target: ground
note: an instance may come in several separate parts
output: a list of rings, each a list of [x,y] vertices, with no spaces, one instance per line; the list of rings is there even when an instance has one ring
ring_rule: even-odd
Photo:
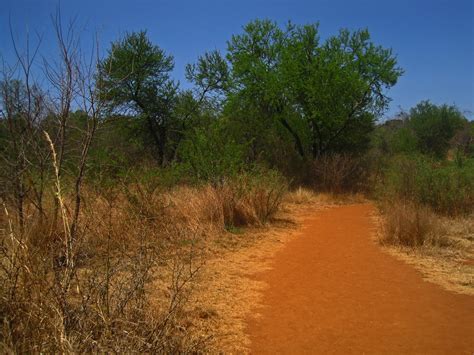
[[[226,353],[348,353],[472,353],[474,346],[472,327],[474,321],[474,297],[448,291],[433,283],[424,280],[421,273],[400,259],[384,251],[375,239],[379,226],[374,217],[378,214],[372,204],[332,205],[317,203],[307,206],[293,207],[289,214],[295,217],[293,221],[282,219],[271,228],[255,230],[239,237],[251,238],[237,248],[231,248],[209,262],[201,276],[206,289],[198,291],[194,311],[200,315],[201,322],[195,326],[219,335],[210,341],[214,350]]]

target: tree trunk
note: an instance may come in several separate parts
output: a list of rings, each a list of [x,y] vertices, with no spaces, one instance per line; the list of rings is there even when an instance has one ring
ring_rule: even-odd
[[[305,154],[303,146],[300,138],[298,135],[292,128],[289,124],[286,119],[282,118],[280,121],[282,124],[288,131],[292,136],[294,140],[295,146],[299,154],[303,159],[305,158]]]

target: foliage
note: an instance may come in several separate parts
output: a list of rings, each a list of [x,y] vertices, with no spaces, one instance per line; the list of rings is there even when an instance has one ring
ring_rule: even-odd
[[[246,25],[242,34],[233,36],[229,42],[227,58],[231,66],[231,78],[227,106],[228,115],[246,117],[250,126],[256,125],[251,121],[276,122],[268,125],[270,129],[278,125],[287,131],[299,155],[303,158],[309,154],[313,157],[325,153],[361,149],[367,146],[368,137],[376,117],[385,109],[389,101],[383,90],[394,85],[402,72],[396,65],[396,60],[390,51],[373,44],[367,30],[352,32],[343,29],[338,36],[329,37],[323,44],[319,44],[318,25],[296,26],[290,24],[284,29],[269,20],[256,20]]]
[[[471,213],[474,208],[474,159],[466,159],[462,165],[449,161],[439,162],[423,156],[397,156],[391,160],[386,170],[385,175],[378,188],[383,198],[391,200],[397,198],[429,206],[436,212],[452,215],[458,214]]]
[[[113,43],[107,57],[100,63],[101,79],[99,83],[101,98],[107,102],[112,111],[120,113],[132,113],[142,118],[147,128],[147,132],[154,145],[156,157],[159,164],[163,165],[166,159],[165,152],[169,129],[173,104],[176,96],[177,86],[170,78],[170,73],[174,66],[173,57],[168,55],[160,48],[150,42],[144,30],[140,32],[127,34],[124,38]]]
[[[410,110],[409,113],[401,113],[398,118],[386,122],[377,128],[373,137],[372,145],[384,153],[389,155],[419,153],[426,154],[441,159],[445,158],[450,149],[461,149],[465,154],[469,154],[472,144],[472,132],[470,132],[472,126],[456,106],[441,105],[437,106],[427,101],[422,101]]]
[[[433,104],[428,101],[423,101],[410,110],[409,118],[409,126],[413,131],[417,139],[418,150],[423,153],[432,155],[438,157],[444,157],[450,146],[450,141],[454,136],[457,131],[463,127],[466,120],[457,107],[445,105],[438,106]]]
[[[198,180],[209,181],[215,183],[222,181],[226,177],[231,177],[235,176],[244,169],[243,150],[243,146],[235,143],[231,137],[226,136],[221,125],[215,123],[204,129],[197,128],[191,132],[181,146],[178,154],[182,167],[187,173],[191,177]]]
[[[389,101],[385,91],[395,84],[402,71],[396,65],[396,60],[391,51],[374,44],[367,30],[354,31],[343,30],[321,43],[318,32],[318,24],[297,26],[290,23],[284,28],[269,20],[256,20],[245,25],[243,33],[231,36],[225,56],[216,51],[207,52],[186,68],[186,78],[195,85],[193,89],[179,91],[168,75],[173,67],[173,59],[157,46],[151,43],[145,32],[132,33],[113,43],[106,59],[102,61],[100,67],[103,79],[98,83],[103,97],[113,112],[131,115],[142,125],[144,151],[151,148],[159,166],[184,164],[195,177],[213,179],[229,168],[229,174],[233,174],[237,165],[246,162],[263,162],[301,180],[306,160],[328,153],[363,152],[368,146],[370,133],[378,115],[384,111]],[[204,151],[219,149],[234,162],[211,161],[221,155]],[[237,162],[236,155],[241,155],[241,163]],[[198,168],[197,161],[202,161],[203,166]]]
[[[451,145],[456,151],[458,153],[474,158],[474,121],[466,121],[461,129],[459,129],[451,140]]]
[[[202,56],[199,57],[196,64],[188,64],[186,67],[186,79],[202,90],[200,96],[203,98],[212,91],[217,92],[224,92],[226,91],[229,79],[229,73],[228,64],[218,51],[210,51],[212,52],[207,52]]]
[[[377,150],[382,154],[390,156],[401,154],[410,154],[418,152],[418,141],[413,131],[408,126],[406,121],[396,120],[391,120],[382,125],[378,126],[374,131],[371,138],[372,138],[371,145],[373,149]]]

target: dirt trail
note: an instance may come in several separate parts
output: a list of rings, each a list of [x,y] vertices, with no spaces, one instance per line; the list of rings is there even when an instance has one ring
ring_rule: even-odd
[[[263,307],[257,310],[259,316],[248,320],[248,331],[251,341],[251,352],[255,354],[347,353],[370,354],[375,353],[470,354],[474,353],[474,297],[452,293],[424,280],[416,270],[382,251],[372,240],[375,225],[371,217],[374,208],[366,203],[333,208],[319,212],[304,224],[301,234],[294,238],[275,256],[273,269],[257,276],[269,285],[263,296]]]

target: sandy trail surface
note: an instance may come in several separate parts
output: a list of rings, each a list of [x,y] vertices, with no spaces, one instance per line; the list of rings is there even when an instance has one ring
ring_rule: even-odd
[[[258,354],[351,353],[366,354],[382,353],[453,354],[474,354],[474,297],[449,292],[434,284],[424,281],[420,273],[408,265],[382,251],[373,239],[376,225],[372,217],[375,208],[369,204],[356,204],[332,208],[318,212],[304,223],[301,232],[276,254],[271,269],[255,276],[268,284],[263,296],[262,306],[258,308],[248,320],[247,329],[251,342],[251,353]]]

